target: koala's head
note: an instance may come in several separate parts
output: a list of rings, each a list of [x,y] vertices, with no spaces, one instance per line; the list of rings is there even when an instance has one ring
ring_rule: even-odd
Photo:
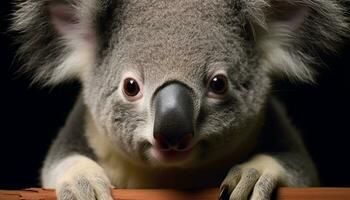
[[[34,71],[34,80],[47,84],[55,84],[67,79],[74,78],[81,80],[85,103],[96,125],[101,130],[98,134],[103,134],[117,150],[142,163],[158,165],[181,166],[185,167],[218,159],[234,151],[258,130],[263,110],[270,88],[271,76],[275,74],[305,81],[312,81],[312,71],[308,66],[313,60],[314,49],[333,50],[334,45],[347,30],[343,8],[335,1],[313,0],[196,0],[176,1],[166,0],[152,1],[130,0],[28,0],[18,3],[19,9],[16,13],[13,29],[20,32],[19,41],[23,43],[19,52],[26,60],[26,70]]]

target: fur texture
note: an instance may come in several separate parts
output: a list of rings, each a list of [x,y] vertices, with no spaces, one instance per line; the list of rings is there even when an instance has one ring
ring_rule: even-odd
[[[15,13],[12,29],[21,33],[18,40],[22,45],[19,51],[20,57],[26,60],[24,71],[35,71],[34,80],[46,84],[53,84],[62,80],[78,76],[84,72],[84,67],[95,64],[96,58],[96,51],[108,43],[108,34],[104,31],[111,31],[113,23],[116,27],[120,18],[104,25],[99,23],[110,20],[114,15],[121,15],[121,13],[113,13],[115,9],[129,3],[122,1],[76,1],[50,0],[40,1],[32,0],[24,1],[18,0],[17,4],[18,9]],[[313,70],[308,65],[317,63],[317,50],[321,49],[326,52],[334,52],[342,37],[348,34],[348,24],[345,15],[346,10],[341,6],[345,4],[344,0],[331,1],[313,0],[298,1],[294,0],[249,0],[247,1],[228,1],[222,4],[236,11],[235,16],[239,21],[235,28],[248,27],[253,30],[257,46],[263,55],[262,62],[267,71],[280,75],[285,74],[289,77],[305,81],[313,81]],[[53,13],[52,3],[58,5],[63,4],[68,7],[66,16],[59,16],[61,13]],[[55,18],[61,18],[62,26],[68,26],[72,29],[62,35],[62,31],[57,31],[58,27],[53,26]],[[229,15],[224,17],[230,21],[229,17],[234,14],[233,10]],[[215,9],[206,11],[216,12]],[[101,29],[108,25],[108,29]]]
[[[318,185],[317,173],[297,132],[290,123],[280,105],[269,94],[273,75],[285,75],[291,78],[304,81],[313,81],[313,70],[311,66],[316,63],[317,51],[334,51],[348,31],[344,8],[341,1],[305,0],[201,0],[179,1],[162,0],[154,1],[126,0],[23,0],[17,2],[18,9],[14,14],[13,30],[18,32],[18,40],[21,44],[19,54],[25,64],[24,70],[32,73],[35,81],[48,85],[56,84],[66,79],[75,78],[82,82],[81,97],[51,148],[45,163],[42,175],[44,186],[58,188],[59,199],[87,199],[81,193],[87,192],[98,199],[109,199],[100,195],[110,183],[119,188],[192,188],[221,186],[223,196],[232,199],[247,198],[250,193],[253,199],[268,199],[274,188],[281,185],[290,186],[305,186]],[[155,142],[153,131],[156,109],[154,100],[159,90],[173,83],[184,85],[189,91],[193,106],[194,147],[187,158],[173,162],[168,162],[154,155]],[[227,78],[225,94],[212,94],[210,83],[217,74]],[[140,91],[137,98],[132,99],[125,94],[125,81],[131,78],[138,83]],[[97,183],[92,180],[91,174],[101,177],[109,177]],[[75,166],[70,170],[59,170],[68,166]],[[85,169],[79,169],[79,162],[84,163]],[[95,190],[102,185],[106,186],[101,190]],[[93,171],[88,171],[89,165]]]

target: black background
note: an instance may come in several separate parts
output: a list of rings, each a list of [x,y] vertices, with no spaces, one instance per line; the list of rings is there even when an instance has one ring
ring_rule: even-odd
[[[74,102],[79,90],[79,84],[75,83],[66,84],[53,88],[47,88],[41,89],[36,86],[30,86],[29,77],[15,75],[19,65],[13,56],[16,49],[11,34],[7,33],[9,15],[11,8],[10,1],[1,1],[0,6],[0,87],[0,182],[0,188],[12,189],[39,186],[39,172],[43,159],[52,139],[63,124],[66,117]],[[349,67],[350,59],[350,42],[346,41],[341,52],[336,55],[321,56],[327,67],[320,67],[317,85],[298,84],[282,81],[276,82],[274,91],[285,103],[294,124],[301,130],[308,148],[317,166],[324,186],[350,186],[350,166],[349,162],[350,144],[349,140],[350,128],[349,116],[350,112],[350,99],[348,94],[350,90],[350,71]]]

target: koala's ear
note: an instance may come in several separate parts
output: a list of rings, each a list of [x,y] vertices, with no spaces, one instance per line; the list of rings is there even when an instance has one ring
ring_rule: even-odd
[[[313,82],[313,69],[308,66],[316,64],[317,50],[321,50],[325,52],[334,52],[337,46],[341,41],[343,36],[349,35],[349,25],[345,16],[345,10],[337,0],[252,0],[247,2],[247,9],[245,10],[255,32],[257,44],[261,51],[263,56],[263,64],[270,73],[280,75],[286,75],[291,78],[309,82]]]
[[[94,15],[96,11],[95,1],[87,0],[82,1],[78,0],[25,0],[16,2],[17,9],[14,15],[12,29],[18,33],[17,40],[20,45],[18,53],[24,64],[23,71],[32,73],[35,82],[40,82],[44,84],[54,84],[66,79],[79,77],[83,74],[87,67],[93,65],[95,58],[97,41],[94,26]]]

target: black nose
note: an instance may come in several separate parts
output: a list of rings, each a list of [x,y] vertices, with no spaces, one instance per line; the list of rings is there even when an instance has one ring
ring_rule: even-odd
[[[186,149],[189,145],[193,136],[194,131],[193,128],[193,113],[194,107],[190,89],[182,84],[178,83],[172,83],[159,90],[156,94],[154,99],[155,103],[155,114],[154,133],[154,137],[158,146],[159,147],[164,150],[172,149],[180,151]]]

